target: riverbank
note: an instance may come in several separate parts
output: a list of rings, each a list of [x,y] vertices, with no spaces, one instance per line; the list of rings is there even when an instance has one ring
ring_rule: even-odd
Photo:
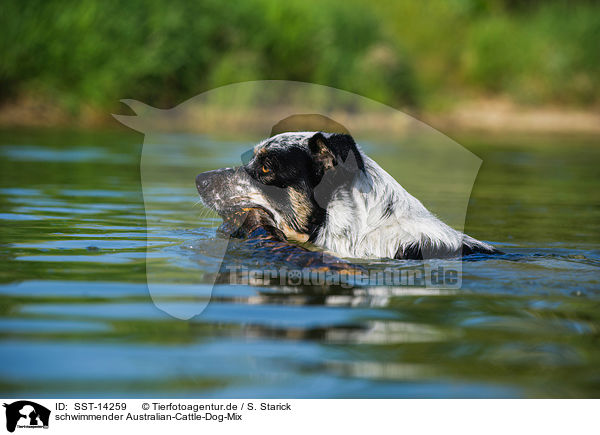
[[[466,131],[500,133],[581,134],[600,135],[600,111],[584,110],[557,106],[541,107],[527,107],[518,105],[506,99],[488,100],[475,101],[458,105],[446,113],[438,114],[426,114],[421,119],[441,131]]]
[[[508,99],[481,99],[457,104],[453,107],[442,112],[410,111],[405,112],[443,132],[466,132],[514,134],[571,134],[600,135],[600,111],[557,106],[531,107],[516,104]],[[0,127],[66,127],[89,128],[117,128],[120,124],[114,119],[109,111],[105,111],[89,106],[83,106],[77,113],[68,111],[47,100],[25,97],[0,105]],[[382,129],[389,128],[396,119],[377,119],[377,126]]]

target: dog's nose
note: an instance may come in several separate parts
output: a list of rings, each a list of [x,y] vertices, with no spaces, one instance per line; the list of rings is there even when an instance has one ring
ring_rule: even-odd
[[[196,183],[197,189],[202,190],[207,188],[209,184],[209,180],[210,174],[208,173],[200,173],[196,178]]]

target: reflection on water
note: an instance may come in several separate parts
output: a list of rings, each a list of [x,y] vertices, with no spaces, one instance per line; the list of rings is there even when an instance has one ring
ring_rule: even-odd
[[[466,229],[470,235],[495,242],[508,255],[463,263],[463,288],[450,290],[400,286],[321,287],[229,285],[156,285],[153,297],[162,305],[190,311],[211,301],[202,314],[186,322],[170,317],[152,302],[145,282],[146,253],[156,267],[176,264],[184,273],[196,274],[218,261],[209,248],[219,221],[199,209],[194,221],[177,221],[172,208],[196,202],[194,189],[154,191],[161,204],[157,226],[146,229],[139,179],[139,136],[119,133],[26,132],[0,131],[2,182],[0,187],[1,255],[0,353],[3,361],[0,384],[4,396],[86,396],[319,397],[597,397],[600,390],[600,353],[598,345],[600,321],[599,251],[600,194],[592,188],[598,180],[597,165],[600,149],[582,139],[570,139],[568,148],[557,142],[467,142],[468,147],[485,160],[471,199]],[[222,165],[223,155],[197,163],[199,171]],[[378,262],[374,267],[401,266],[393,262]],[[249,261],[240,250],[237,261]]]

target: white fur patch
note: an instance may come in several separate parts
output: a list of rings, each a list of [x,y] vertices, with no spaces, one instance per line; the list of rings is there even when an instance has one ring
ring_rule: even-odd
[[[326,223],[316,238],[315,243],[333,253],[343,257],[362,258],[393,258],[399,250],[413,246],[425,247],[449,251],[460,251],[464,243],[468,245],[493,250],[492,246],[476,240],[448,226],[428,211],[420,201],[411,195],[390,175],[375,162],[361,152],[365,165],[366,175],[360,175],[350,189],[341,189],[335,193],[327,208]]]

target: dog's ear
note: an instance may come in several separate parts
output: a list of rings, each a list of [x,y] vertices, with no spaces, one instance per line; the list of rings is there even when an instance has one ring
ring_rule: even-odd
[[[328,141],[322,133],[318,132],[313,136],[309,139],[308,143],[310,151],[315,161],[321,166],[324,171],[326,171],[334,167],[336,163],[335,157],[328,143]]]
[[[352,162],[352,168],[345,168],[352,171],[364,170],[364,163],[361,155],[352,136],[345,134],[334,134],[318,132],[308,140],[309,147],[314,159],[321,164],[322,168],[326,171],[338,165],[338,163],[344,164]]]

